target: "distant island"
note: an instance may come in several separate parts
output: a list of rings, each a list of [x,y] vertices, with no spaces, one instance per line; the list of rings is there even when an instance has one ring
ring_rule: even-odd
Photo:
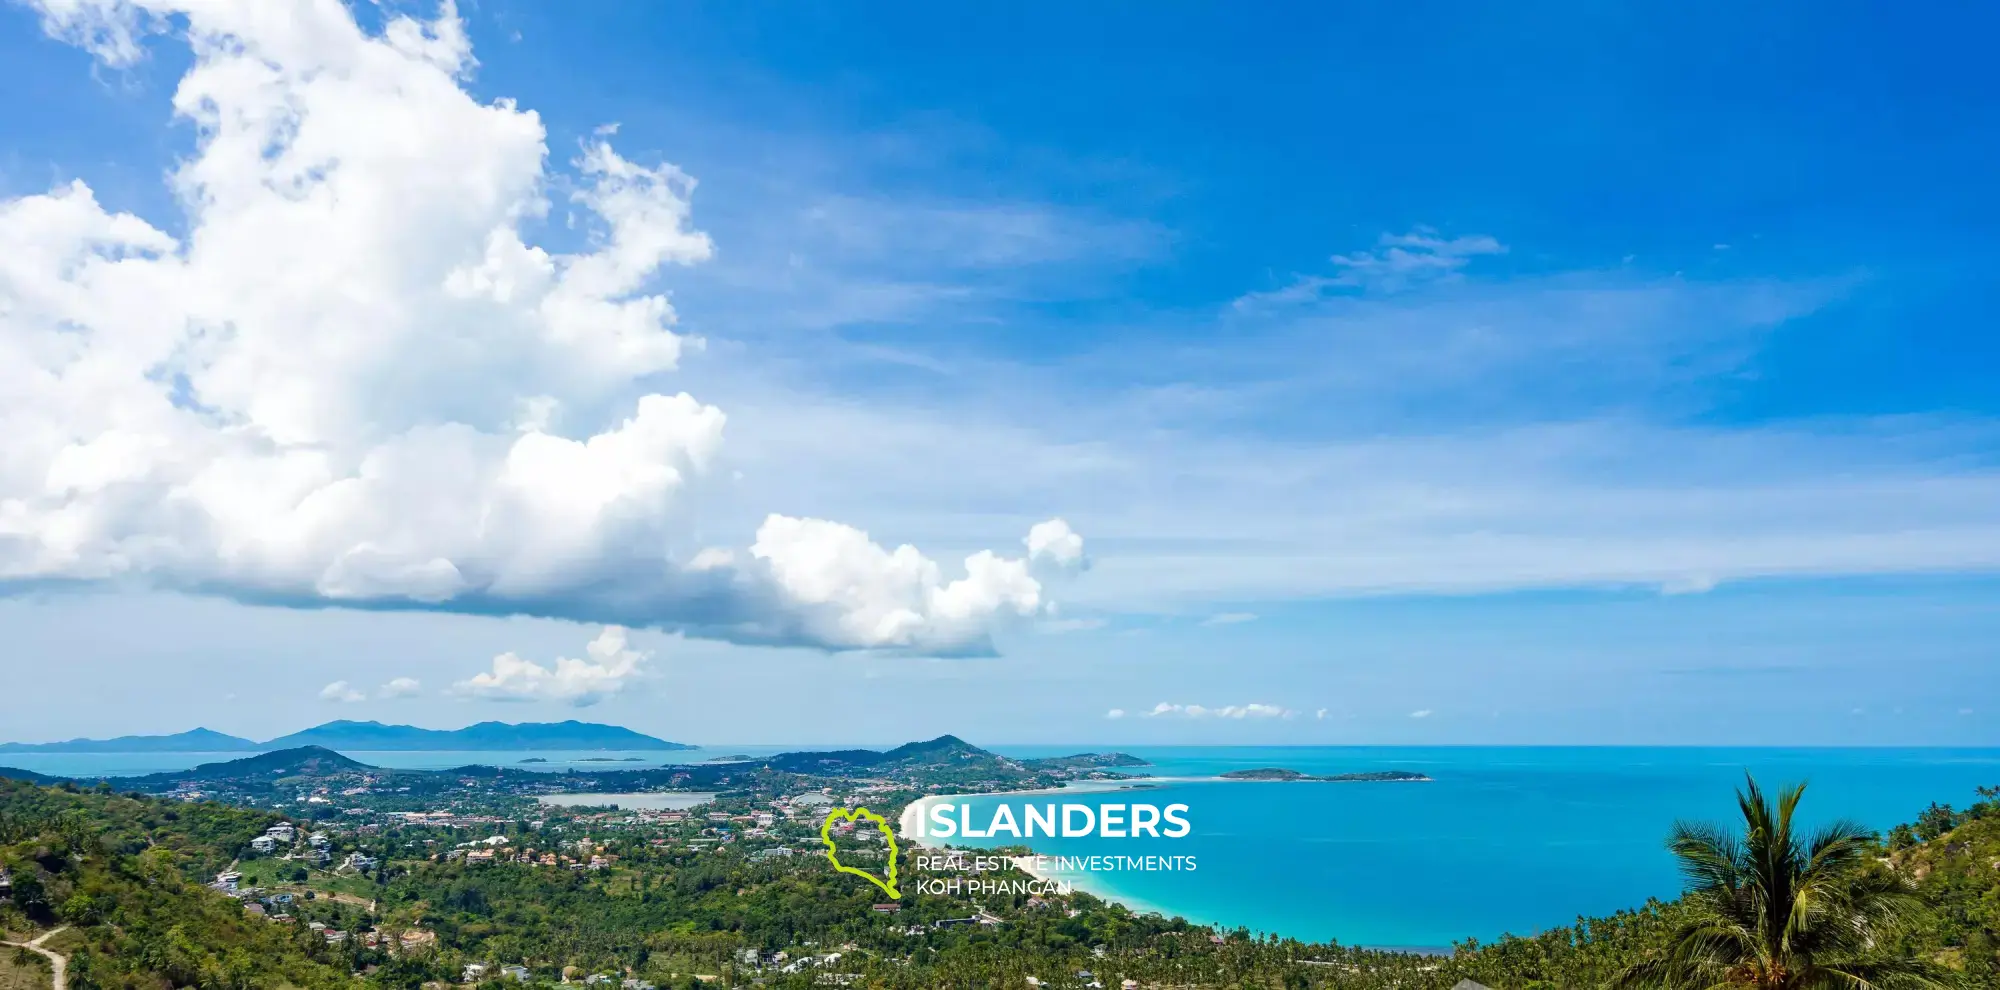
[[[189,731],[168,735],[130,735],[101,740],[82,738],[46,743],[0,743],[0,753],[133,753],[156,752],[198,753],[213,752],[259,752],[267,748],[252,740],[197,727]]]
[[[1059,757],[1047,758],[1033,761],[1039,765],[1051,767],[1084,768],[1140,767],[1152,765],[1143,759],[1121,752],[1109,753],[1082,753]]]
[[[1312,775],[1284,768],[1267,767],[1261,768],[1231,771],[1219,775],[1222,779],[1258,781],[1347,782],[1427,782],[1433,779],[1422,773],[1406,771],[1376,771],[1327,775]]]
[[[538,757],[531,757],[517,761],[522,764],[545,763],[549,762],[546,758]]]
[[[736,762],[747,762],[753,758],[743,754],[728,755],[714,757],[707,761],[711,763]]]
[[[268,752],[310,746],[349,751],[620,750],[629,751],[684,751],[699,747],[658,738],[621,727],[571,720],[555,723],[511,723],[488,721],[455,730],[439,730],[369,721],[337,720],[262,742],[200,728],[171,735],[133,735],[101,740],[79,738],[61,742],[0,744],[0,753]]]

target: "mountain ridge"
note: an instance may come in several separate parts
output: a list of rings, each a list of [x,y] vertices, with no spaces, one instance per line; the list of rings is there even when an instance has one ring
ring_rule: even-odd
[[[201,728],[168,735],[127,735],[104,740],[81,738],[49,743],[0,743],[0,753],[267,752],[317,745],[333,750],[377,751],[392,750],[440,751],[445,750],[479,751],[551,749],[562,750],[691,750],[699,747],[661,739],[619,726],[568,720],[550,723],[485,721],[451,731],[369,721],[335,720],[261,742]]]
[[[128,735],[101,740],[80,737],[64,741],[45,743],[0,743],[0,753],[29,753],[38,752],[61,753],[206,752],[256,751],[260,744],[252,740],[211,730],[203,726],[183,732],[166,735]]]

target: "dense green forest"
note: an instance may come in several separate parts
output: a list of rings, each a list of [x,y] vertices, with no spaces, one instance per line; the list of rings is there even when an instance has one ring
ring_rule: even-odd
[[[1989,790],[1966,811],[1936,805],[1880,841],[1864,834],[1794,836],[1745,807],[1745,821],[1727,823],[1749,843],[1691,825],[1672,836],[1694,888],[1687,897],[1526,937],[1460,945],[1450,957],[1402,955],[1222,931],[1130,911],[1077,892],[1044,904],[1018,893],[980,899],[997,924],[931,925],[970,912],[967,900],[911,892],[894,912],[872,910],[872,888],[836,877],[816,855],[760,862],[740,853],[615,839],[615,863],[603,869],[548,869],[524,863],[473,864],[437,853],[436,832],[383,836],[382,846],[406,848],[366,875],[317,872],[287,900],[287,921],[273,921],[202,882],[232,864],[277,816],[223,805],[0,780],[0,865],[12,882],[0,919],[11,940],[70,925],[49,944],[68,955],[73,988],[418,987],[462,982],[468,964],[486,964],[475,980],[498,981],[501,965],[522,965],[529,983],[602,976],[672,987],[737,985],[929,988],[1050,986],[1321,987],[1443,990],[1466,978],[1503,990],[1614,986],[1894,986],[1993,987],[2000,912],[2000,805]],[[1864,982],[1802,980],[1813,968],[1874,967]],[[243,866],[277,884],[282,868],[262,859]],[[1783,795],[1757,798],[1767,817],[1789,810]],[[1715,933],[1740,929],[1736,942]]]

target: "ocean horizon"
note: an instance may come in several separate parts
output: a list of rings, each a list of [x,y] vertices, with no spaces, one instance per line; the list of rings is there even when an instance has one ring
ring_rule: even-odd
[[[1965,805],[1978,786],[2000,784],[2000,748],[1851,747],[1335,746],[1111,746],[995,745],[993,751],[1021,759],[1116,750],[1147,760],[1130,789],[1059,794],[969,796],[975,821],[985,821],[994,805],[1056,802],[1186,804],[1192,828],[1187,838],[952,838],[947,843],[974,848],[1026,845],[1051,856],[1131,855],[1192,856],[1197,868],[1167,872],[1061,872],[1077,888],[1130,907],[1231,929],[1375,947],[1437,952],[1467,938],[1489,941],[1505,933],[1523,935],[1677,896],[1680,879],[1662,841],[1676,818],[1732,822],[1734,794],[1748,771],[1767,787],[1804,780],[1810,785],[1800,813],[1810,823],[1848,817],[1880,831],[1914,819],[1931,802]],[[360,762],[397,769],[441,769],[478,764],[538,770],[611,770],[821,748],[730,743],[686,751],[345,751]],[[243,757],[244,753],[19,753],[0,756],[0,764],[54,775],[88,777],[153,773]],[[1428,782],[1254,782],[1217,780],[1224,772],[1269,766],[1318,775],[1403,769],[1430,775]]]

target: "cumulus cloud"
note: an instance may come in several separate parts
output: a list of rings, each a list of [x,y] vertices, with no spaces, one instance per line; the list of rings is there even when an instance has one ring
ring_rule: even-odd
[[[1200,705],[1185,705],[1162,702],[1143,714],[1147,717],[1180,717],[1196,719],[1208,718],[1245,719],[1290,718],[1295,717],[1297,713],[1281,706],[1255,703],[1217,707],[1208,707]]]
[[[338,680],[328,684],[318,693],[321,700],[345,703],[356,703],[366,700],[366,694],[354,688],[346,680]]]
[[[391,699],[411,697],[420,693],[421,685],[418,680],[408,677],[397,677],[381,685],[377,692],[378,697],[384,699]]]
[[[1109,719],[1120,719],[1124,717],[1126,713],[1123,709],[1113,708],[1108,711],[1105,717]]]
[[[645,676],[644,665],[651,654],[628,647],[626,629],[610,625],[585,647],[588,659],[557,658],[553,667],[544,667],[508,651],[493,658],[491,668],[453,685],[454,694],[487,700],[529,702],[558,702],[585,708],[620,693]]]
[[[1058,519],[1031,529],[1023,559],[975,553],[957,578],[909,546],[887,550],[840,522],[770,515],[747,553],[693,545],[688,490],[705,476],[721,447],[726,415],[689,394],[650,391],[701,340],[684,334],[657,275],[710,258],[714,246],[692,222],[693,179],[672,165],[624,158],[603,129],[552,169],[541,118],[509,101],[479,102],[461,84],[474,60],[461,22],[448,2],[431,21],[394,13],[376,33],[359,27],[345,4],[307,0],[33,0],[49,32],[117,65],[140,59],[150,38],[169,37],[194,53],[172,103],[197,143],[169,178],[185,222],[171,225],[105,209],[81,180],[0,205],[0,582],[128,580],[267,603],[525,614],[675,629],[738,641],[947,654],[990,651],[992,629],[1048,607],[1038,568],[1080,569],[1083,542]],[[584,243],[567,252],[530,244],[527,231],[550,210],[549,191],[564,190]]]
[[[1030,563],[1046,565],[1065,571],[1079,571],[1089,566],[1083,550],[1083,539],[1062,518],[1055,518],[1033,525],[1024,541]]]
[[[1325,708],[1320,708],[1315,711],[1315,718],[1322,720],[1326,718],[1329,710]]]

